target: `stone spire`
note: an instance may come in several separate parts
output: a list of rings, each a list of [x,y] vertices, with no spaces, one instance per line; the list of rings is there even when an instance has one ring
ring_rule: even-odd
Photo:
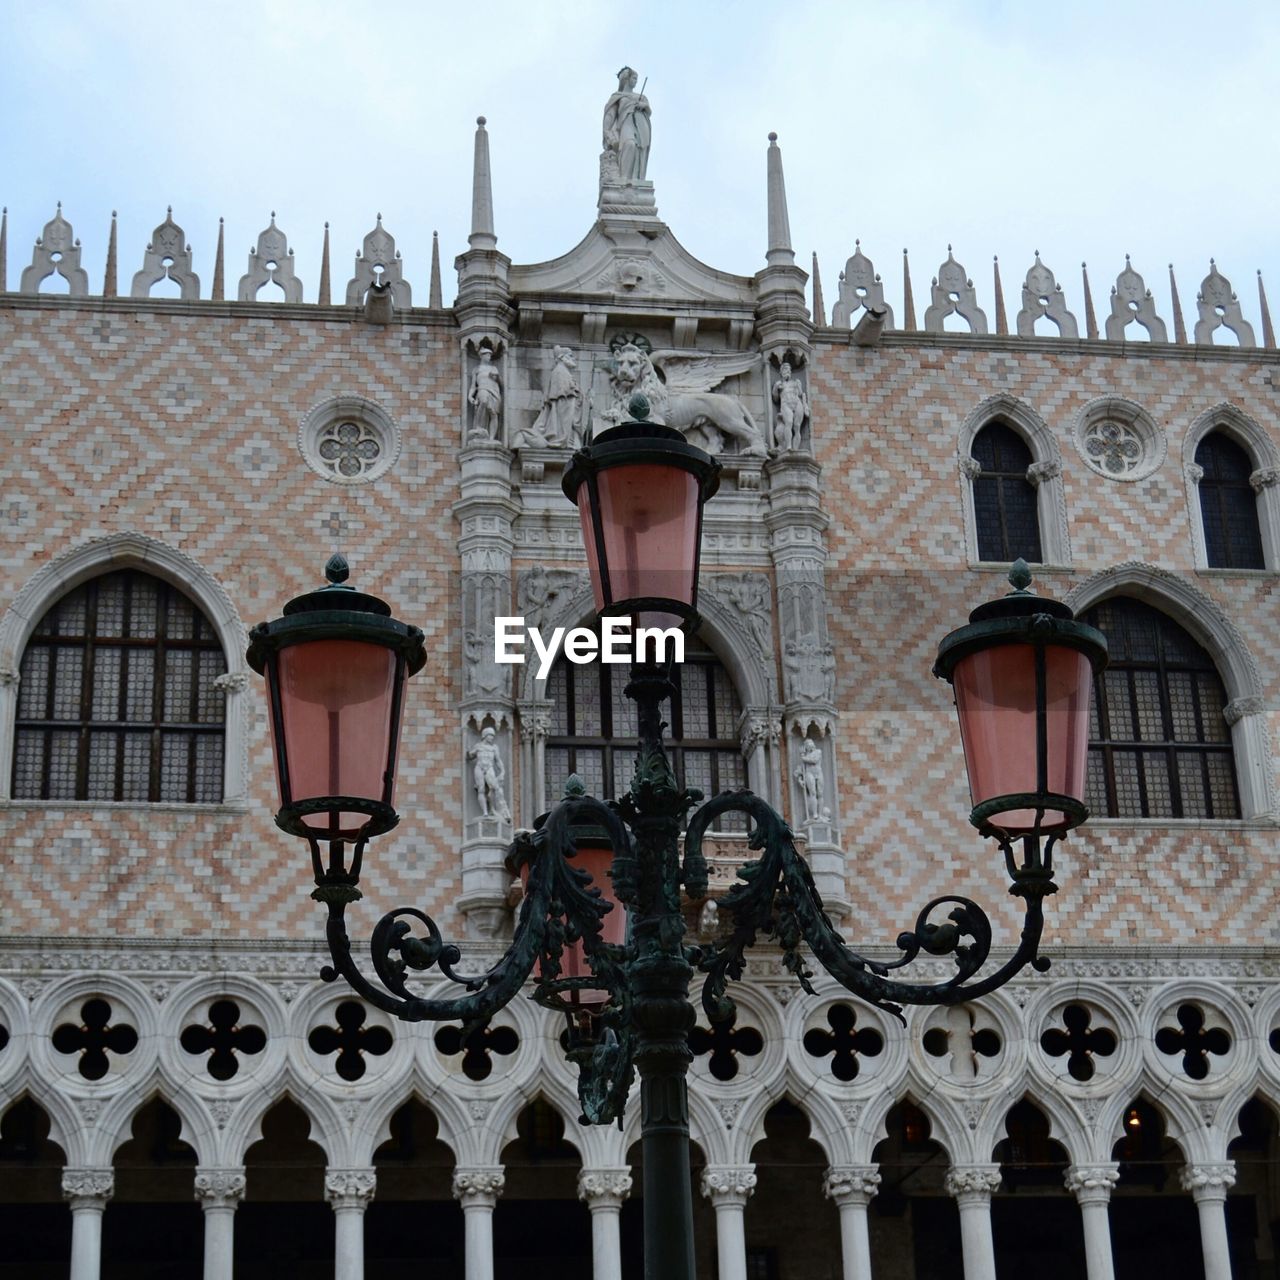
[[[1257,273],[1263,342],[1263,346],[1270,349],[1276,349],[1277,344],[1260,268]],[[3,290],[2,276],[0,276],[0,290]],[[0,272],[4,268],[0,264]]]
[[[1169,274],[1175,337],[1175,343],[1186,345],[1187,341],[1187,335],[1175,277],[1173,264],[1169,263]]]
[[[115,298],[118,293],[117,270],[117,211],[112,211],[102,294],[103,298]]]
[[[826,327],[825,308],[819,266],[816,251],[812,255],[813,318],[814,326],[821,327]]]
[[[442,309],[442,291],[438,236],[438,231],[433,231],[433,238],[428,306],[432,309]]]
[[[477,118],[474,151],[471,232],[469,238],[471,249],[492,249],[496,247],[497,239],[494,230],[492,187],[488,137],[485,127],[486,118],[481,116]]]
[[[211,301],[225,301],[225,219],[220,216],[218,235],[215,253],[215,262],[211,294]]]
[[[7,206],[0,213],[0,293],[7,292]]]
[[[1082,263],[1082,276],[1085,305],[1086,335],[1087,339],[1096,340],[1099,336],[1097,322],[1087,274],[1087,263]]]
[[[329,224],[326,220],[324,227],[321,268],[317,304],[323,306],[331,305],[330,247]]]
[[[767,159],[768,242],[766,260],[769,266],[790,266],[795,262],[792,249],[781,152],[777,144],[777,134],[770,131]]]
[[[1008,335],[1008,328],[1004,298],[998,261],[998,256],[993,256],[993,262],[996,330],[997,335]]]
[[[911,331],[916,330],[917,326],[909,267],[908,249],[904,248],[903,255],[903,289],[904,293],[903,326],[904,330]]]

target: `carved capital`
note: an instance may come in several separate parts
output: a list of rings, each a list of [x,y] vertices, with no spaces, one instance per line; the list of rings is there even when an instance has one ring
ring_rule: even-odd
[[[65,1168],[62,1173],[61,1183],[63,1198],[70,1202],[72,1210],[91,1208],[103,1209],[114,1192],[114,1172],[112,1168]]]
[[[1234,699],[1227,703],[1223,710],[1223,714],[1228,724],[1232,726],[1247,716],[1261,714],[1264,709],[1264,703],[1262,697],[1250,696]]]
[[[10,669],[0,669],[0,687],[16,687],[20,682],[20,672]]]
[[[702,1172],[701,1183],[702,1194],[716,1205],[727,1204],[745,1205],[755,1189],[757,1178],[752,1165],[738,1168],[709,1166]]]
[[[1026,478],[1033,486],[1038,487],[1045,481],[1057,478],[1061,473],[1060,463],[1055,459],[1042,462],[1033,463],[1027,468]]]
[[[552,703],[540,700],[519,700],[517,704],[521,740],[526,743],[544,740],[550,735]]]
[[[246,1177],[243,1167],[222,1169],[204,1168],[197,1170],[194,1182],[194,1195],[204,1208],[235,1208],[245,1195]]]
[[[453,1196],[460,1201],[464,1209],[476,1205],[485,1205],[492,1208],[505,1189],[505,1177],[503,1168],[475,1168],[469,1169],[455,1168],[452,1180]]]
[[[981,474],[982,465],[976,458],[967,455],[959,458],[957,464],[961,475],[967,480],[973,480]]]
[[[627,1168],[581,1170],[578,1179],[578,1198],[587,1203],[590,1209],[603,1208],[619,1208],[628,1197],[632,1188],[632,1176]]]
[[[325,1199],[336,1209],[353,1208],[363,1210],[374,1196],[376,1188],[376,1170],[368,1167],[343,1169],[327,1169],[325,1177]]]
[[[1198,464],[1193,462],[1188,462],[1185,467],[1185,473],[1188,480],[1193,486],[1198,486],[1202,480],[1204,475],[1204,468]]]
[[[966,1200],[987,1200],[999,1188],[1001,1181],[1000,1167],[996,1165],[960,1165],[951,1167],[946,1174],[945,1183],[947,1192],[962,1203]]]
[[[1249,481],[1251,487],[1257,492],[1276,484],[1280,479],[1280,469],[1271,467],[1257,469],[1250,474]]]
[[[1235,1162],[1228,1161],[1221,1163],[1191,1164],[1184,1166],[1180,1173],[1182,1190],[1191,1192],[1195,1200],[1225,1200],[1228,1191],[1236,1182]]]
[[[881,1177],[876,1166],[868,1165],[830,1167],[826,1172],[823,1185],[824,1195],[839,1205],[851,1203],[866,1205],[877,1193]]]
[[[246,672],[239,671],[226,673],[214,679],[214,687],[225,693],[234,692],[241,692],[248,688],[250,678]]]
[[[1115,1163],[1090,1166],[1070,1166],[1064,1173],[1064,1183],[1066,1190],[1074,1195],[1081,1204],[1107,1204],[1119,1176],[1118,1167]]]

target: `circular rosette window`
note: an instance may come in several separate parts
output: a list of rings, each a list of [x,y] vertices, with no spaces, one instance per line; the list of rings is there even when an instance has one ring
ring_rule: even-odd
[[[952,1084],[963,1086],[982,1085],[1007,1068],[1009,1032],[985,1001],[980,1004],[933,1008],[919,1024],[919,1059],[928,1070]]]
[[[1135,1069],[1140,1034],[1128,1011],[1094,995],[1077,990],[1073,995],[1054,999],[1045,1004],[1041,1012],[1029,1015],[1032,1060],[1038,1070],[1070,1088],[1088,1092],[1109,1088],[1118,1076],[1130,1076]]]
[[[804,1018],[800,1036],[800,1050],[794,1060],[819,1082],[834,1085],[860,1084],[886,1075],[892,1068],[902,1039],[892,1035],[885,1017],[877,1010],[860,1002],[844,999],[837,999],[810,1009]]]
[[[1136,481],[1151,475],[1165,460],[1168,440],[1150,417],[1138,404],[1120,397],[1105,397],[1087,405],[1077,420],[1073,440],[1081,457],[1094,472],[1109,479],[1121,481]]]
[[[86,1085],[111,1085],[123,1078],[145,1071],[153,1054],[155,1041],[145,996],[133,998],[117,990],[90,990],[61,998],[49,1022],[48,1059],[53,1072],[73,1088]]]
[[[1193,988],[1174,992],[1158,1002],[1148,1045],[1148,1058],[1159,1072],[1181,1086],[1196,1085],[1219,1087],[1224,1078],[1230,1074],[1238,1056],[1238,1045],[1247,1037],[1242,1018],[1228,1006],[1226,993],[1208,993]]]
[[[350,997],[341,997],[324,1002],[309,1017],[303,1039],[303,1052],[309,1069],[330,1085],[366,1086],[378,1083],[391,1074],[404,1056],[404,1051],[396,1053],[396,1028],[390,1017],[360,1000]]]
[[[389,470],[398,458],[401,445],[400,432],[389,415],[373,402],[357,396],[339,396],[318,405],[309,411],[300,426],[298,444],[303,457],[311,468],[326,479],[342,485],[362,484],[375,480]]]

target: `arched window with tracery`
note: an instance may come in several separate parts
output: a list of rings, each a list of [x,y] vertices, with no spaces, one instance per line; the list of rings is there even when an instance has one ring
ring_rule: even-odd
[[[1108,668],[1095,681],[1090,733],[1087,803],[1094,816],[1235,819],[1241,812],[1231,732],[1224,714],[1227,697],[1223,682],[1210,654],[1166,614],[1140,600],[1118,597],[1103,601],[1088,611],[1084,619],[1107,635],[1111,654]]]
[[[210,621],[183,592],[157,577],[132,569],[96,576],[60,598],[43,616],[27,643],[20,668],[12,782],[15,799],[214,803],[222,801],[225,733],[224,693],[216,682],[227,670],[223,649]]]
[[[545,748],[547,799],[558,799],[570,774],[578,773],[590,793],[608,799],[622,794],[630,784],[638,742],[636,706],[624,693],[630,669],[626,664],[573,664],[561,657],[548,678],[545,695],[552,702],[551,725]],[[685,664],[676,667],[676,693],[664,718],[668,721],[667,752],[680,785],[700,788],[708,796],[746,786],[745,766],[738,735],[742,706],[729,674],[713,653],[693,642],[687,642]],[[722,831],[745,830],[745,817],[728,813],[717,824]]]
[[[1256,495],[1250,481],[1255,466],[1248,452],[1221,430],[1206,435],[1196,448],[1194,460],[1203,473],[1198,486],[1207,566],[1241,569],[1263,569],[1265,562]]]
[[[980,561],[1010,562],[1020,557],[1032,563],[1042,562],[1037,489],[1027,474],[1034,460],[1029,446],[1019,433],[1004,422],[996,420],[983,427],[974,438],[971,454],[979,469],[972,476],[972,492],[978,555]]]

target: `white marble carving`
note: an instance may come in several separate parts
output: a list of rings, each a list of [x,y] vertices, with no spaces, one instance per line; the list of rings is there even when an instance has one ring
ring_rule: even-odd
[[[1107,340],[1124,341],[1126,328],[1135,321],[1146,330],[1151,341],[1167,342],[1167,330],[1164,322],[1156,313],[1153,295],[1146,287],[1142,277],[1131,265],[1129,255],[1126,254],[1126,266],[1117,278],[1111,293],[1111,315],[1106,319],[1105,332]]]
[[[501,418],[503,398],[502,383],[498,370],[493,364],[493,353],[488,347],[480,347],[468,391],[468,401],[472,409],[471,425],[468,436],[468,440],[499,440],[501,436]]]
[[[20,291],[25,294],[35,294],[39,292],[41,282],[56,273],[68,283],[69,296],[87,296],[89,288],[88,273],[80,266],[81,249],[79,240],[75,238],[71,224],[63,218],[60,201],[54,218],[45,224],[41,235],[35,243],[31,265],[24,269],[20,281]]]
[[[185,243],[185,232],[173,220],[170,205],[165,221],[156,227],[144,255],[143,267],[133,276],[130,293],[135,299],[148,297],[152,288],[162,280],[168,279],[179,285],[181,300],[195,300],[199,298],[199,279],[192,269],[192,253],[190,245]]]
[[[933,280],[930,305],[925,312],[924,327],[927,332],[944,332],[944,319],[953,314],[958,315],[969,325],[970,333],[987,334],[988,328],[986,316],[977,303],[976,293],[972,280],[968,278],[964,267],[955,260],[949,244],[947,260],[940,266],[937,277]]]
[[[517,447],[573,447],[581,442],[583,395],[578,381],[576,360],[571,348],[558,345],[553,348],[552,364],[542,405],[532,425],[519,433],[514,442]]]
[[[802,450],[804,430],[810,419],[810,404],[804,385],[794,374],[790,363],[784,360],[780,365],[778,378],[773,385],[772,398],[777,407],[774,430],[774,446],[776,452]]]
[[[1035,323],[1044,316],[1056,325],[1059,337],[1073,339],[1079,336],[1077,320],[1067,308],[1062,286],[1056,282],[1053,272],[1042,263],[1037,249],[1034,263],[1027,273],[1022,288],[1022,305],[1016,317],[1016,331],[1019,337],[1035,337]]]
[[[467,759],[474,762],[473,771],[473,784],[482,817],[494,817],[509,823],[511,816],[504,790],[506,771],[496,739],[496,730],[491,725],[484,728],[476,745],[467,751]]]
[[[824,763],[822,750],[814,739],[806,737],[799,753],[799,765],[793,774],[800,787],[803,800],[805,822],[829,822],[831,809],[824,803]]]
[[[390,286],[393,303],[398,309],[411,307],[411,286],[403,277],[403,263],[393,236],[383,228],[381,214],[378,213],[375,228],[364,237],[362,250],[357,252],[353,277],[348,283],[346,294],[346,305],[359,306],[370,288],[375,284]]]
[[[766,658],[772,655],[772,606],[768,577],[759,573],[718,574],[711,581],[713,591],[734,609],[759,655]]]
[[[1202,281],[1197,298],[1199,317],[1194,329],[1194,341],[1198,344],[1212,344],[1214,331],[1224,326],[1235,334],[1241,347],[1257,345],[1252,327],[1243,317],[1239,301],[1228,280],[1218,270],[1215,261],[1210,259],[1211,271]]]
[[[238,301],[253,301],[263,287],[271,282],[281,287],[286,302],[300,304],[303,300],[303,285],[296,275],[293,250],[289,248],[286,235],[275,225],[275,212],[272,211],[270,225],[259,234],[256,247],[249,252],[247,273],[239,280]]]
[[[618,90],[607,100],[602,121],[603,145],[601,168],[604,181],[629,183],[645,180],[651,140],[651,110],[647,98],[636,90],[638,75],[632,68],[625,66],[618,72]]]
[[[853,315],[860,309],[885,313],[885,327],[893,328],[893,313],[884,296],[884,288],[880,275],[875,272],[873,264],[860,250],[860,241],[855,240],[855,255],[848,259],[839,279],[839,297],[832,311],[832,326],[846,326],[851,323]]]

